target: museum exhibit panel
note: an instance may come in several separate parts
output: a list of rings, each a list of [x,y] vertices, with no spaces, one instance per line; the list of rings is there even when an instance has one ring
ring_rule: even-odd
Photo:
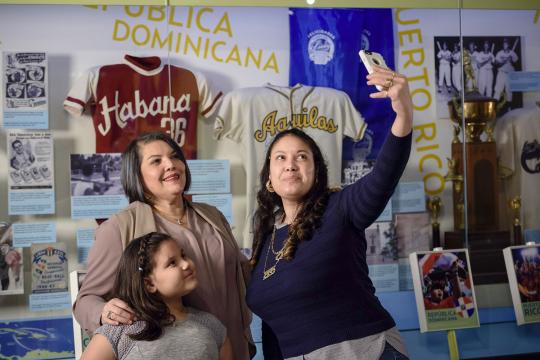
[[[328,170],[328,186],[338,189],[352,185],[371,172],[394,119],[390,100],[369,98],[378,89],[366,83],[367,70],[358,53],[362,50],[408,80],[414,111],[411,155],[387,207],[365,231],[366,262],[376,295],[395,321],[411,359],[485,358],[506,356],[517,359],[540,356],[540,270],[540,191],[540,10],[535,0],[512,4],[502,1],[410,1],[405,9],[400,1],[307,0],[275,1],[190,1],[170,0],[110,1],[0,1],[0,65],[2,70],[0,142],[0,269],[0,356],[34,359],[78,358],[91,338],[73,318],[72,306],[85,275],[97,226],[130,204],[121,183],[122,155],[131,140],[144,133],[156,131],[167,134],[182,149],[193,177],[188,199],[217,207],[223,214],[243,255],[252,257],[253,221],[265,152],[277,133],[295,127],[313,137],[322,151]],[[251,328],[257,351],[254,359],[263,359],[260,318],[254,316]]]

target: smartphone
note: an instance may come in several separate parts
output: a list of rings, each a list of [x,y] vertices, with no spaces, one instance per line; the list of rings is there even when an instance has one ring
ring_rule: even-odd
[[[384,59],[380,53],[370,51],[366,50],[360,50],[359,55],[361,59],[369,74],[373,73],[373,69],[372,65],[374,64],[381,67],[388,69]],[[380,92],[384,88],[380,85],[376,85],[376,87]]]

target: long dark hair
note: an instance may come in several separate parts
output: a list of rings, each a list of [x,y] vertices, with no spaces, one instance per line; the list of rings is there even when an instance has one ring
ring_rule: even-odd
[[[142,175],[140,171],[141,163],[139,153],[139,145],[146,144],[156,141],[164,141],[173,149],[176,154],[185,165],[185,170],[186,182],[184,190],[186,193],[189,189],[191,184],[191,174],[184,155],[179,145],[167,134],[159,132],[154,132],[141,135],[132,141],[122,154],[121,183],[125,193],[128,198],[130,203],[136,201],[147,203],[149,202],[145,195]]]
[[[260,189],[257,194],[258,207],[253,219],[254,231],[253,250],[250,262],[254,267],[259,259],[261,250],[265,240],[270,234],[275,223],[276,213],[284,213],[281,197],[274,192],[269,192],[265,185],[269,179],[270,165],[270,155],[275,144],[285,136],[295,136],[307,144],[313,155],[315,168],[314,173],[314,184],[302,200],[302,204],[294,221],[289,227],[287,239],[284,246],[284,258],[288,260],[293,259],[299,242],[311,239],[314,232],[319,226],[331,191],[328,187],[328,171],[321,150],[313,139],[300,129],[292,128],[279,133],[272,141],[267,151],[264,164],[259,176],[260,184]]]
[[[113,289],[113,296],[126,302],[134,311],[138,319],[145,322],[145,328],[139,333],[128,335],[134,340],[145,340],[149,341],[154,340],[160,337],[163,331],[163,327],[172,324],[175,319],[164,302],[158,294],[149,292],[146,288],[144,280],[152,271],[155,266],[154,256],[163,242],[168,241],[173,241],[169,235],[156,232],[152,232],[133,240],[128,244],[123,253],[118,267]]]

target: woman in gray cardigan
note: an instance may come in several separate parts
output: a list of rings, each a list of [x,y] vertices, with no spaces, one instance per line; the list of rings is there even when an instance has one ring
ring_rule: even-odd
[[[108,296],[112,288],[117,267],[122,253],[128,242],[137,237],[155,231],[168,234],[185,250],[187,256],[193,259],[198,269],[199,287],[184,298],[185,304],[210,313],[217,317],[225,326],[233,347],[234,359],[249,359],[255,353],[250,331],[251,315],[245,303],[245,292],[248,270],[247,260],[241,253],[225,218],[215,207],[204,204],[190,202],[182,195],[189,189],[191,178],[188,166],[180,147],[168,135],[161,133],[150,133],[133,140],[123,154],[121,179],[124,190],[129,199],[130,205],[114,215],[97,228],[94,242],[88,257],[88,271],[73,307],[75,318],[90,335],[102,324],[130,324],[135,318],[134,312],[122,300]]]

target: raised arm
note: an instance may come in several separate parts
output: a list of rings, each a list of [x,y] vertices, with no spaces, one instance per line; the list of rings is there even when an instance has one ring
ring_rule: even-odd
[[[392,134],[398,137],[403,137],[407,135],[412,131],[413,111],[413,106],[408,84],[406,77],[391,70],[379,67],[375,67],[375,71],[367,76],[368,81],[367,85],[380,85],[388,89],[370,94],[370,97],[375,99],[388,97],[391,101],[392,108],[396,114],[391,130]]]
[[[384,89],[373,93],[369,96],[374,99],[382,99],[388,97],[391,101],[391,106],[396,115],[389,134],[378,156],[373,171],[342,191],[342,205],[343,212],[350,215],[350,220],[360,228],[364,228],[370,225],[381,213],[391,196],[405,168],[410,154],[413,111],[412,102],[406,77],[387,69],[376,67],[374,72],[366,77],[369,85],[381,85]]]

